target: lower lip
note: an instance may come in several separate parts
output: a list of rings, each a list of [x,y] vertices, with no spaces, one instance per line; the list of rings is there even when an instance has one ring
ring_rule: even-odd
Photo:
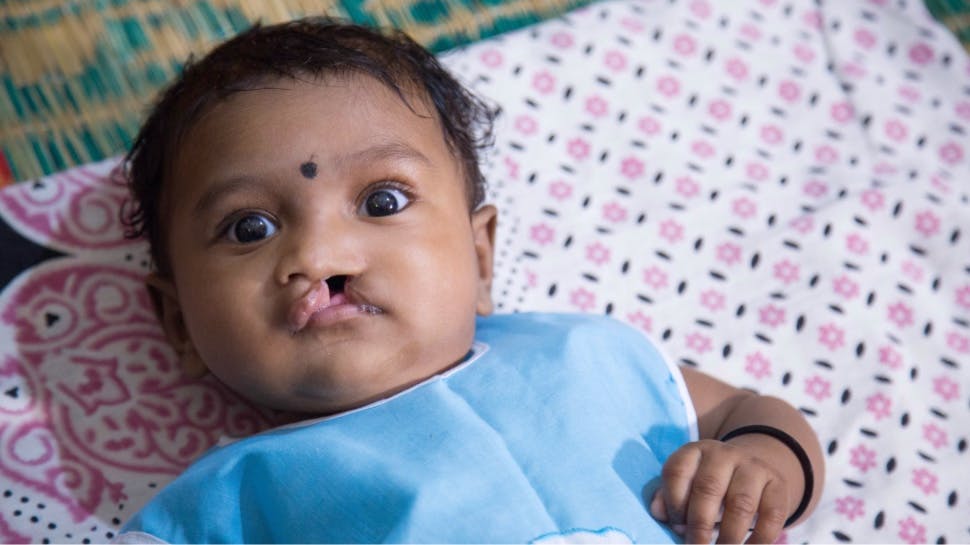
[[[306,324],[303,329],[316,328],[325,328],[346,320],[361,316],[373,316],[383,313],[380,309],[371,305],[347,304],[338,304],[326,308],[313,313],[308,319]]]

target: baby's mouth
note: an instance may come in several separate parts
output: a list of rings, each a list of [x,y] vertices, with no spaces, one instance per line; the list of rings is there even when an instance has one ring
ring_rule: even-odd
[[[338,275],[317,282],[291,305],[288,315],[288,325],[291,332],[295,334],[307,327],[311,320],[324,326],[361,313],[368,314],[379,314],[384,311],[377,306],[360,301],[346,289],[348,279],[347,275]]]

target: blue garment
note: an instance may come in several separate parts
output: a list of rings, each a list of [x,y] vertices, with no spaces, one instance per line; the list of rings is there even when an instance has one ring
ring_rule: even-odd
[[[124,527],[124,532],[142,531],[171,542],[483,542],[502,543],[599,538],[606,541],[671,542],[678,538],[649,515],[643,495],[652,493],[663,462],[677,447],[696,438],[696,421],[680,375],[638,331],[608,318],[583,315],[512,314],[480,318],[473,355],[465,363],[395,396],[357,410],[264,432],[210,451],[162,491]]]

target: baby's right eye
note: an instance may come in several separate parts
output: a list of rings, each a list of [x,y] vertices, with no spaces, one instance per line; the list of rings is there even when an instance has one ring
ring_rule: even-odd
[[[273,220],[263,214],[257,213],[248,213],[229,224],[226,230],[226,235],[231,241],[244,244],[256,242],[273,236],[277,232],[277,227]]]

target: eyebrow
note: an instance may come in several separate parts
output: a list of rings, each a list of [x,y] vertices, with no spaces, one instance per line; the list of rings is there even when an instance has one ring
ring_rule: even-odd
[[[389,160],[416,161],[429,166],[433,165],[432,161],[424,154],[406,143],[396,140],[389,140],[342,157],[338,157],[335,162],[338,166],[366,164]],[[195,206],[196,213],[200,214],[206,211],[227,195],[252,187],[261,185],[256,177],[242,175],[231,177],[216,183],[211,187],[200,197]],[[300,180],[306,182],[309,180]]]

